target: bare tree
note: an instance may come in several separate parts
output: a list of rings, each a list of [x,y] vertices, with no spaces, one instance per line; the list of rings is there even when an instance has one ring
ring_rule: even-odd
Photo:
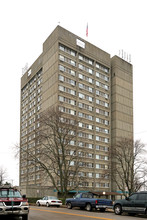
[[[116,185],[119,190],[120,190],[126,197],[128,193],[129,195],[133,192],[138,191],[147,183],[147,179],[145,177],[147,174],[147,162],[146,158],[147,152],[146,152],[144,144],[143,144],[138,140],[134,142],[132,139],[122,138],[117,142],[116,146],[113,146],[111,153],[112,165],[111,170],[111,174],[112,180]]]
[[[75,143],[76,141],[78,130],[78,120],[75,116],[70,115],[68,119],[66,115],[57,109],[48,110],[40,114],[37,123],[38,127],[36,130],[36,148],[31,150],[20,149],[27,153],[27,160],[32,161],[41,168],[43,173],[48,177],[48,181],[55,187],[57,191],[61,193],[65,199],[67,194],[70,190],[72,190],[78,187],[79,181],[82,181],[78,175],[79,167],[78,147]]]
[[[3,185],[5,181],[7,176],[7,172],[6,169],[5,169],[2,167],[0,167],[0,185]]]

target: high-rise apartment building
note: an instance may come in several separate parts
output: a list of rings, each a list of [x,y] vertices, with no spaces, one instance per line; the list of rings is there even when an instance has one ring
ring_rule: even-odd
[[[98,191],[116,191],[115,186],[111,181],[110,176],[103,179],[101,177],[104,170],[107,170],[111,162],[109,157],[109,153],[119,137],[133,137],[133,86],[132,65],[126,61],[117,56],[111,58],[109,54],[61,27],[57,26],[56,28],[43,44],[43,52],[21,78],[21,111],[20,134],[20,148],[28,151],[36,148],[35,137],[35,130],[38,126],[36,119],[41,112],[53,106],[58,105],[61,111],[68,115],[77,115],[80,119],[79,127],[81,128],[77,138],[70,144],[77,145],[81,151],[81,158],[84,157],[84,162],[81,162],[81,171],[80,173],[83,177],[83,183],[78,187],[81,189],[86,188]],[[44,186],[42,174],[38,167],[27,160],[27,154],[20,150],[20,186],[28,186],[37,185]]]

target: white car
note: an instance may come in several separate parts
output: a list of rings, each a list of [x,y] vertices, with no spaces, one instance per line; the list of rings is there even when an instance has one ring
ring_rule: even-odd
[[[43,205],[48,206],[46,207],[53,206],[60,207],[62,205],[62,201],[57,198],[58,197],[52,196],[46,196],[41,199],[36,201],[36,203],[38,206]]]

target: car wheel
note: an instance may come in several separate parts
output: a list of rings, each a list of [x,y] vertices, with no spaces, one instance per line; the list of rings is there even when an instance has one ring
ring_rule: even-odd
[[[37,202],[37,206],[40,206],[40,204],[41,203]]]
[[[92,209],[92,207],[90,203],[87,203],[85,208],[87,211],[91,211]]]
[[[51,205],[47,202],[46,205],[48,207]]]
[[[117,204],[119,205],[115,205],[114,210],[114,211],[116,215],[121,215],[122,211],[122,209],[121,205]]]
[[[28,220],[28,215],[23,215],[22,218],[22,220]]]
[[[72,205],[69,201],[67,204],[67,208],[70,209],[72,209]]]
[[[106,209],[104,208],[100,208],[100,212],[105,212]]]

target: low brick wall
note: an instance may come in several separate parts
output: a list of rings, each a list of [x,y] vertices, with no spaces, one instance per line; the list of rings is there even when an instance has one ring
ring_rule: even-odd
[[[18,188],[21,192],[22,195],[26,195],[27,198],[41,198],[45,196],[57,196],[57,192],[56,189],[55,191],[53,187],[41,186],[19,186]]]

